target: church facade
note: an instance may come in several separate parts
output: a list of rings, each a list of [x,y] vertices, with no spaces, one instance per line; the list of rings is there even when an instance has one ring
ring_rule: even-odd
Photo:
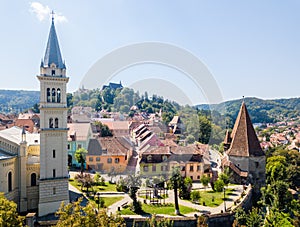
[[[66,86],[69,79],[66,75],[66,67],[62,59],[54,23],[54,17],[52,21],[45,54],[40,66],[40,73],[37,77],[40,83],[40,133],[27,133],[24,128],[14,127],[0,131],[0,192],[4,193],[5,197],[17,203],[19,212],[25,212],[33,210],[38,210],[38,216],[42,216],[53,213],[57,211],[62,201],[69,203],[68,179],[67,158],[67,109]]]

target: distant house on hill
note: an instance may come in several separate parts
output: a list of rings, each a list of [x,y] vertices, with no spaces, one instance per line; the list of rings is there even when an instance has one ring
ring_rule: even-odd
[[[119,84],[117,83],[111,83],[111,82],[107,85],[103,85],[102,90],[106,89],[104,88],[109,88],[114,90],[118,89],[122,89],[123,87],[121,83],[121,80]]]

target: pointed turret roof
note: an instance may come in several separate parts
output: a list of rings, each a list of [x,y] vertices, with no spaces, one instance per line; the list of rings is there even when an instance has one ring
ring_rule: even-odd
[[[265,155],[261,148],[256,134],[251,121],[248,111],[244,102],[243,102],[232,132],[231,135],[232,141],[230,147],[227,152],[228,155],[231,156],[250,157],[248,156],[261,156]]]
[[[63,61],[62,62],[62,58],[60,50],[57,36],[54,23],[54,19],[52,16],[52,22],[48,39],[46,50],[44,58],[44,66],[49,67],[53,62],[56,66],[56,67],[61,69],[65,68],[65,65]]]

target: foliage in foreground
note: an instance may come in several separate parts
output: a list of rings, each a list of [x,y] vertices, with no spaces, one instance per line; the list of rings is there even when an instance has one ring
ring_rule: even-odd
[[[55,214],[60,218],[56,226],[60,227],[71,226],[78,226],[101,227],[108,227],[106,226],[115,227],[126,227],[125,222],[123,218],[118,215],[112,215],[108,216],[105,210],[101,210],[97,213],[90,202],[86,207],[80,205],[82,201],[82,197],[77,201],[72,203],[66,204],[62,203],[60,209]]]
[[[23,226],[24,217],[18,215],[17,210],[17,204],[12,201],[7,200],[4,196],[3,193],[0,193],[0,226],[11,227],[19,226]]]

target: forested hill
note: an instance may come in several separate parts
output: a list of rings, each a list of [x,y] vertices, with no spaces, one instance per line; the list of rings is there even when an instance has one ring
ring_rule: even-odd
[[[288,117],[289,119],[300,116],[300,98],[278,99],[270,100],[266,100],[255,98],[245,98],[245,102],[247,106],[249,112],[254,123],[270,123],[283,120]],[[242,102],[240,98],[239,100],[234,100],[223,102],[225,103],[211,105],[209,106],[205,104],[196,106],[200,109],[208,110],[207,109],[215,110],[225,115],[229,115],[235,119],[237,115]]]
[[[39,103],[39,99],[40,93],[39,91],[34,91],[14,90],[0,90],[0,113],[6,113],[4,114],[11,113],[18,113],[26,110],[33,107],[34,104]]]

